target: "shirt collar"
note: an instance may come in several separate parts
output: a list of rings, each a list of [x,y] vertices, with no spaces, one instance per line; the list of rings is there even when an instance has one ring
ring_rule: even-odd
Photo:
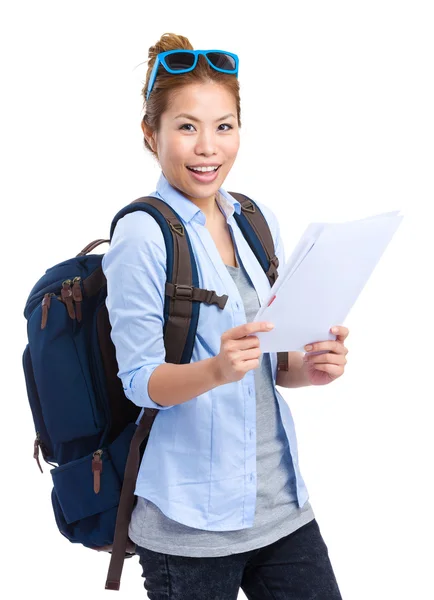
[[[194,218],[200,223],[204,225],[206,220],[204,213],[192,202],[188,199],[178,190],[169,183],[162,171],[157,184],[157,192],[163,200],[169,204],[179,215],[187,223]],[[241,204],[233,197],[221,187],[217,192],[217,200],[226,217],[227,221],[232,216],[235,211],[240,215],[241,209]]]

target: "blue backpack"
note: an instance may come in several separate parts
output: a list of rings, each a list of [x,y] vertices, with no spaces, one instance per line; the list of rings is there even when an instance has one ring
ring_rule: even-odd
[[[181,364],[190,363],[198,321],[200,303],[216,304],[223,310],[228,297],[216,295],[214,291],[199,288],[198,273],[189,237],[178,214],[165,201],[150,196],[140,198],[119,211],[112,222],[109,240],[98,239],[92,242],[77,255],[48,269],[31,290],[24,311],[27,322],[28,343],[22,356],[27,392],[35,428],[34,457],[42,473],[39,455],[49,464],[53,483],[51,499],[57,527],[70,542],[81,544],[92,549],[112,553],[105,589],[119,589],[124,558],[135,555],[135,545],[128,537],[128,527],[135,501],[134,490],[139,467],[157,409],[145,408],[139,423],[137,422],[141,409],[125,396],[118,372],[115,350],[110,334],[111,329],[106,305],[107,287],[101,265],[103,254],[89,254],[101,243],[111,241],[118,220],[127,214],[138,210],[147,212],[155,218],[162,230],[167,252],[167,276],[164,312],[164,338],[167,362]],[[242,212],[233,214],[244,236],[268,277],[272,286],[277,277],[278,260],[275,255],[273,239],[265,219],[257,205],[246,196],[230,192],[241,204]],[[278,353],[279,362],[285,362],[286,353]]]

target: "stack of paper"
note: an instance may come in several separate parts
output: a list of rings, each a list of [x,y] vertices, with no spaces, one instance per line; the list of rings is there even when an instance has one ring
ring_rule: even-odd
[[[335,340],[336,336],[330,333],[330,328],[335,325],[343,325],[344,321],[396,231],[403,218],[397,210],[355,221],[343,223],[310,223],[279,275],[268,296],[253,321],[271,321],[275,326],[271,332],[257,333],[262,352],[303,351],[306,344],[319,341]]]

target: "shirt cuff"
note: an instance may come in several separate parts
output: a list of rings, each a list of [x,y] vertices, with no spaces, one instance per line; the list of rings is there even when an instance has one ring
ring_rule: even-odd
[[[130,383],[128,388],[124,387],[124,392],[128,399],[138,406],[147,408],[151,408],[161,410],[171,409],[175,405],[165,406],[155,403],[149,396],[148,387],[149,380],[153,372],[159,365],[157,364],[152,366],[144,367],[136,371],[130,379]]]

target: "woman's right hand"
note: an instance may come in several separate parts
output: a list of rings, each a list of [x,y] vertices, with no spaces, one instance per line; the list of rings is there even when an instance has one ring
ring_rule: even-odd
[[[241,380],[248,371],[259,367],[259,358],[261,353],[259,338],[254,334],[260,332],[266,332],[271,330],[274,326],[269,327],[267,322],[250,322],[230,329],[224,332],[221,337],[220,353],[214,358],[217,376],[220,385]]]

